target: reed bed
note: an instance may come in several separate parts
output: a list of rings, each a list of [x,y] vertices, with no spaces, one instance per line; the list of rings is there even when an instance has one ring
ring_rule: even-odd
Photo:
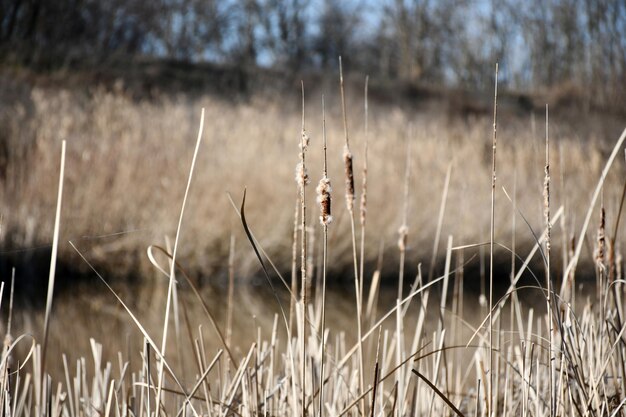
[[[31,252],[34,259],[40,252],[28,249],[51,245],[56,198],[58,155],[62,139],[67,141],[67,168],[59,255],[64,264],[82,265],[66,241],[73,240],[100,269],[125,277],[129,272],[144,276],[154,273],[145,256],[145,247],[174,235],[186,178],[186,163],[197,127],[198,109],[205,107],[207,126],[194,181],[199,191],[189,196],[186,239],[179,243],[178,257],[204,280],[227,282],[229,244],[232,233],[240,243],[245,237],[225,193],[239,195],[245,185],[249,190],[248,218],[282,272],[291,270],[295,195],[293,180],[301,122],[299,87],[292,96],[279,101],[260,98],[245,102],[228,102],[212,96],[193,98],[186,96],[136,100],[114,90],[72,91],[51,87],[32,87],[25,94],[9,96],[0,105],[1,134],[8,149],[0,184],[3,248],[19,251],[15,261],[26,258],[17,272],[19,278],[28,271]],[[491,116],[449,117],[443,109],[392,107],[372,99],[369,106],[368,227],[372,237],[365,240],[363,258],[371,271],[383,243],[385,266],[382,278],[398,276],[397,231],[403,218],[406,147],[409,124],[413,124],[409,229],[411,234],[407,247],[407,273],[415,274],[418,259],[429,269],[441,200],[447,172],[451,166],[448,197],[441,235],[455,234],[457,244],[489,241],[489,210],[491,146]],[[620,127],[590,117],[589,126],[552,113],[551,118],[553,190],[555,205],[565,204],[569,214],[565,224],[567,238],[583,220],[590,193]],[[513,178],[517,177],[517,203],[535,229],[543,225],[542,187],[544,163],[543,109],[535,113],[517,116],[504,115],[498,131],[506,144],[499,150],[498,184],[513,192]],[[327,91],[328,172],[338,191],[344,178],[344,132],[339,91]],[[332,276],[354,268],[349,214],[344,203],[335,200],[334,225],[329,232],[329,272]],[[346,89],[347,118],[350,126],[357,198],[361,196],[360,170],[364,161],[364,130],[363,89]],[[306,154],[310,172],[319,172],[322,167],[320,90],[310,86],[306,96],[308,134],[317,145]],[[503,202],[495,207],[497,240],[511,242],[512,205]],[[240,277],[258,276],[260,270],[252,250],[242,245],[237,264]],[[610,173],[604,196],[607,206],[620,200],[622,164]],[[533,244],[522,221],[517,223],[518,244],[528,248]],[[436,272],[442,273],[443,249],[439,247]],[[314,201],[314,187],[307,187],[307,200]],[[560,253],[554,256],[554,265],[562,264]],[[320,253],[321,238],[314,249]],[[272,221],[264,221],[270,212]]]
[[[618,416],[626,403],[626,350],[620,217],[624,199],[624,146],[626,131],[602,144],[559,136],[546,120],[546,135],[518,126],[509,131],[494,109],[493,126],[483,120],[450,123],[442,136],[439,123],[413,114],[387,110],[380,116],[365,97],[346,97],[340,82],[341,109],[303,98],[300,117],[286,117],[276,133],[280,112],[270,107],[261,112],[247,105],[233,105],[233,115],[223,116],[226,103],[212,102],[191,117],[186,110],[200,102],[129,103],[123,97],[97,92],[82,123],[71,116],[78,111],[69,99],[32,92],[46,117],[36,122],[33,149],[24,161],[42,161],[25,170],[11,162],[2,192],[23,196],[26,202],[5,201],[8,231],[3,238],[31,246],[45,235],[44,215],[54,217],[53,250],[44,325],[21,333],[13,314],[14,281],[3,283],[0,291],[10,293],[4,346],[0,368],[0,408],[4,416],[97,416],[450,416]],[[119,352],[105,354],[96,334],[75,362],[47,350],[73,323],[57,323],[58,334],[48,335],[55,316],[55,263],[64,241],[75,262],[82,264],[116,308],[117,318],[139,335],[140,343],[124,343],[119,335],[106,342]],[[136,314],[137,293],[114,290],[100,265],[143,241],[148,238],[146,268],[160,297],[148,296],[152,318]],[[270,324],[248,323],[247,344],[233,336],[233,323],[247,302],[234,287],[241,284],[236,277],[258,271],[274,311]],[[367,212],[362,202],[358,231],[353,204],[359,196],[356,146],[348,147],[348,123],[367,140]],[[229,271],[227,301],[208,303],[199,288],[205,268]],[[326,282],[335,262],[356,282],[352,294],[339,302],[327,302]],[[466,294],[464,282],[481,278],[464,274],[465,267],[479,262],[485,247],[490,248],[488,294]],[[389,269],[389,261],[361,264],[378,252],[400,265],[394,278],[397,296],[389,305],[381,301],[382,269]],[[307,203],[308,172],[320,172],[318,207]],[[354,309],[342,329],[327,319],[333,314],[354,299]],[[438,259],[442,249],[443,264],[422,275],[421,259]],[[84,198],[91,194],[110,203],[96,214]],[[384,251],[376,249],[395,233],[400,224],[400,242]],[[594,263],[595,275],[575,274],[586,258]],[[495,257],[512,258],[510,272],[494,268]],[[356,100],[366,103],[366,118],[348,110]],[[331,191],[330,183],[345,178],[345,196]],[[205,234],[219,242],[227,232],[225,255]],[[322,233],[322,251],[316,252],[315,233]],[[125,238],[101,242],[120,229]],[[232,190],[230,197],[217,198],[219,188]],[[495,291],[496,283],[508,288],[501,297]],[[252,175],[245,167],[252,163],[261,174]],[[343,119],[343,133],[330,121]],[[285,278],[286,265],[292,265],[291,281]],[[201,125],[194,144],[192,126]],[[585,297],[580,288],[597,288]],[[466,308],[468,299],[481,308]],[[540,302],[523,305],[524,297]],[[531,274],[531,285],[519,281]],[[127,105],[138,113],[126,116]],[[446,249],[437,244],[443,234]],[[293,185],[293,162],[298,163]]]

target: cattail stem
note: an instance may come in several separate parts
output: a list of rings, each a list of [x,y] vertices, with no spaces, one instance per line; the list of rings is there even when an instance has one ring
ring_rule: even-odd
[[[318,195],[318,201],[320,205],[320,221],[323,227],[323,251],[322,274],[322,294],[321,317],[321,327],[320,331],[321,335],[320,385],[319,392],[319,415],[322,417],[324,412],[323,386],[324,376],[325,350],[326,349],[324,336],[325,332],[326,289],[327,250],[328,242],[328,226],[332,220],[331,211],[331,186],[328,178],[327,165],[327,150],[324,95],[322,97],[323,152],[324,156],[323,176],[320,181],[317,189]]]
[[[298,252],[297,254],[298,242],[299,214],[300,208],[299,192],[295,200],[294,219],[292,243],[292,258],[291,281],[291,293],[289,315],[289,321],[288,326],[289,330],[289,334],[293,334],[293,322],[295,315],[295,310],[296,306],[298,285],[297,280],[298,276],[297,265]]]
[[[356,237],[354,211],[355,190],[354,187],[353,162],[353,157],[349,147],[349,140],[346,110],[342,60],[339,56],[340,76],[340,88],[344,129],[345,143],[343,157],[345,170],[346,196],[346,201],[347,209],[350,215],[354,272],[355,286],[355,293],[357,312],[357,329],[359,344],[358,348],[359,366],[359,387],[361,393],[364,389],[364,367],[362,337],[362,310],[360,294],[359,274],[356,247]],[[360,413],[363,414],[365,410],[365,403],[363,398],[360,403]]]
[[[403,296],[404,276],[404,264],[408,234],[408,207],[409,191],[410,169],[410,162],[411,148],[410,137],[413,133],[411,128],[409,134],[409,139],[407,139],[407,147],[405,171],[404,186],[404,197],[403,220],[398,232],[399,236],[398,241],[398,246],[400,253],[399,275],[398,292],[397,300],[402,300]]]
[[[367,181],[368,159],[369,125],[368,127],[368,90],[369,76],[366,75],[364,93],[364,134],[365,138],[364,153],[364,161],[362,173],[362,186],[360,204],[360,224],[361,228],[360,261],[360,271],[359,275],[360,281],[360,294],[359,294],[362,304],[363,300],[364,263],[364,259],[366,226],[367,202]]]
[[[496,158],[497,136],[497,98],[498,76],[498,63],[496,63],[495,70],[494,108],[493,121],[492,152],[492,179],[491,202],[490,235],[490,255],[489,290],[489,384],[487,394],[488,400],[487,404],[489,417],[493,417],[495,410],[492,410],[493,396],[493,329],[492,311],[493,305],[493,267],[494,251],[495,229],[495,198],[496,176]]]
[[[546,131],[545,156],[546,160],[545,167],[544,192],[544,205],[546,228],[546,255],[546,278],[547,298],[546,296],[549,336],[549,348],[548,352],[549,362],[548,370],[549,376],[550,415],[554,416],[556,412],[555,389],[555,361],[553,357],[554,331],[554,323],[552,315],[552,307],[551,262],[550,258],[551,248],[551,231],[552,227],[550,213],[550,165],[549,142],[549,131],[548,106],[546,103]]]
[[[231,234],[230,241],[229,249],[228,272],[229,277],[228,294],[227,322],[226,329],[226,343],[229,347],[231,346],[232,330],[232,318],[234,299],[234,271],[235,249],[235,236]]]
[[[305,155],[309,140],[305,128],[305,106],[304,85],[301,81],[302,99],[302,121],[300,151],[300,162],[297,174],[297,179],[299,184],[301,208],[301,292],[302,290],[301,298],[302,302],[301,333],[302,338],[301,343],[301,377],[302,399],[302,417],[306,417],[306,339],[307,289],[307,242],[306,219],[306,201],[305,188],[308,182],[308,177],[306,172]]]

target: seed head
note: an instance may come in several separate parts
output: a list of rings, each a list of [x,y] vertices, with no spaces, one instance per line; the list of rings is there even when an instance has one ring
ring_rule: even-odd
[[[317,188],[317,201],[320,206],[321,215],[320,216],[320,220],[321,224],[327,226],[332,222],[331,209],[331,194],[330,194],[332,190],[330,181],[327,177],[323,177],[320,181]]]
[[[309,183],[309,179],[307,171],[302,162],[299,162],[296,167],[295,174],[295,179],[299,187],[302,188]]]
[[[604,266],[606,250],[605,225],[605,210],[602,206],[601,211],[600,224],[598,228],[595,255],[595,259],[596,265],[599,269],[604,270]]]
[[[355,196],[354,184],[353,167],[353,157],[347,145],[344,148],[343,156],[346,180],[345,178],[346,188],[346,202],[349,212],[353,212]]]

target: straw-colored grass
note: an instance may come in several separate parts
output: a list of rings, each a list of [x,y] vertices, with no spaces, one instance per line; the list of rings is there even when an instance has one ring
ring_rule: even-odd
[[[180,243],[178,258],[206,280],[226,279],[230,236],[234,231],[239,241],[243,236],[225,192],[237,195],[248,186],[248,219],[282,271],[290,270],[294,197],[293,168],[296,163],[301,120],[297,94],[288,102],[229,103],[209,96],[193,99],[184,96],[135,101],[119,93],[96,90],[89,94],[36,87],[28,97],[15,98],[12,106],[5,103],[2,120],[9,155],[1,185],[2,241],[7,249],[25,249],[51,244],[56,184],[60,140],[67,139],[67,170],[59,254],[62,259],[75,259],[66,241],[73,240],[98,265],[122,276],[132,270],[151,271],[144,255],[145,247],[174,234],[196,125],[198,108],[206,108],[205,146],[200,151],[195,181],[198,192],[190,195],[186,220],[186,238]],[[403,179],[408,124],[413,123],[411,210],[407,225],[412,232],[407,247],[408,271],[415,271],[416,261],[429,259],[437,226],[436,217],[449,164],[453,165],[443,235],[454,234],[458,244],[489,241],[490,119],[486,118],[464,121],[433,111],[391,109],[371,101],[369,131],[368,229],[373,235],[365,241],[365,258],[371,265],[377,257],[381,241],[385,242],[387,265],[397,265],[395,245],[403,214]],[[554,204],[565,204],[571,214],[566,221],[567,237],[582,220],[589,193],[600,172],[603,156],[614,137],[570,129],[565,120],[553,115],[551,125],[554,146],[552,172],[562,172],[563,184],[553,180]],[[499,151],[498,185],[512,191],[515,172],[518,179],[518,205],[535,228],[542,225],[543,132],[531,130],[531,115],[501,121],[499,131],[504,144]],[[333,227],[328,238],[330,274],[353,267],[349,215],[341,204],[335,204]],[[327,92],[329,178],[344,178],[342,117],[338,92]],[[307,129],[313,148],[306,157],[310,172],[318,172],[322,165],[320,92],[308,93]],[[363,144],[362,94],[349,95],[348,117],[352,131],[352,152]],[[503,203],[496,206],[496,240],[510,241],[511,205]],[[239,253],[238,269],[243,277],[259,271],[251,249],[244,247]],[[616,185],[605,189],[604,198],[607,203],[618,201],[621,189]],[[518,221],[519,244],[531,243],[524,225]],[[608,180],[614,184],[623,171],[621,163]],[[354,163],[361,165],[364,156],[357,152]]]
[[[347,144],[347,125],[364,126],[361,114],[331,104],[322,124],[315,100],[307,101],[306,118],[284,106],[224,103],[210,98],[134,102],[122,95],[96,91],[92,96],[34,89],[31,96],[34,115],[22,128],[33,135],[24,154],[11,149],[2,184],[5,246],[28,248],[49,240],[56,206],[61,214],[54,222],[54,242],[59,242],[59,256],[87,269],[107,298],[116,318],[101,326],[124,322],[142,342],[126,341],[120,331],[91,335],[119,353],[113,363],[95,339],[89,342],[90,352],[67,352],[76,362],[45,348],[49,324],[61,319],[48,340],[49,345],[67,343],[79,321],[72,322],[60,312],[47,307],[43,324],[8,323],[0,366],[0,410],[10,416],[65,417],[94,416],[377,416],[446,415],[618,416],[626,402],[625,332],[619,219],[623,200],[625,132],[604,142],[577,139],[558,124],[550,129],[550,143],[527,127],[525,118],[498,122],[498,168],[495,172],[495,132],[490,146],[490,121],[445,121],[441,117],[368,106],[367,223],[371,236],[364,239],[364,255],[357,255],[353,204],[360,191],[347,189],[348,206],[333,205],[333,224],[328,225],[326,178],[341,178],[343,149]],[[245,337],[235,337],[236,324],[249,306],[237,278],[260,271],[269,279],[265,306],[272,304],[270,323],[244,319]],[[479,279],[463,272],[484,245],[491,246],[489,311],[464,308],[464,300],[479,300],[478,294],[466,294],[463,282]],[[109,284],[107,274],[140,269],[154,294],[118,293]],[[355,292],[345,297],[326,294],[327,270],[354,270]],[[198,278],[219,280],[218,271],[230,271],[228,297],[207,302],[197,285]],[[306,208],[305,168],[323,171],[319,212]],[[410,288],[398,287],[397,298],[384,301],[380,288],[381,269],[400,264],[396,285],[406,277]],[[420,264],[443,232],[447,236],[443,266],[423,278]],[[359,269],[359,256],[373,259],[380,241],[392,240],[398,223],[403,225],[399,248],[389,244],[385,262]],[[298,289],[281,277],[299,247],[302,280]],[[584,279],[599,281],[598,297],[572,297]],[[314,228],[324,227],[322,254],[307,249]],[[512,271],[494,269],[494,259],[511,257],[508,243],[515,236]],[[596,254],[581,252],[585,241],[594,246],[592,218],[601,218]],[[224,192],[230,190],[235,200],[245,185],[248,191],[239,209],[230,208]],[[596,263],[596,276],[573,275],[584,261]],[[147,317],[136,312],[140,295],[153,311]],[[536,281],[532,288],[520,285],[520,276],[533,272]],[[293,231],[293,198],[299,190],[300,209]],[[503,298],[494,298],[497,282],[510,286]],[[308,291],[311,280],[322,274],[322,290]],[[361,306],[365,282],[370,284],[367,308]],[[298,161],[299,150],[298,190],[293,181],[293,163]],[[555,239],[560,228],[576,242]],[[547,268],[547,273],[530,262],[534,257]],[[531,309],[521,303],[522,297],[532,297]],[[548,176],[551,171],[561,173],[560,183]],[[310,272],[321,258],[320,275]],[[351,160],[349,183],[356,184]],[[336,121],[344,118],[344,135]],[[49,282],[54,280],[54,255]]]

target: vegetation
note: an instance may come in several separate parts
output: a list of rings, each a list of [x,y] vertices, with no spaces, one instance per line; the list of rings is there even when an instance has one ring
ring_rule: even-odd
[[[616,137],[581,140],[585,132],[567,129],[544,110],[527,118],[496,111],[497,92],[493,114],[446,118],[437,107],[419,112],[376,107],[366,99],[365,112],[358,111],[361,93],[345,94],[342,75],[340,98],[302,99],[302,111],[294,111],[291,103],[228,103],[216,99],[179,97],[135,102],[120,92],[95,91],[89,94],[33,87],[25,107],[18,100],[7,115],[8,138],[3,175],[3,238],[13,246],[31,247],[51,236],[53,242],[44,323],[37,336],[19,333],[12,321],[14,282],[1,288],[10,293],[0,383],[1,412],[16,416],[286,415],[450,415],[617,416],[626,402],[624,295],[620,233],[624,183],[622,160],[626,130]],[[90,341],[93,368],[84,357],[74,366],[63,357],[61,373],[50,374],[61,360],[48,350],[58,252],[60,257],[89,269],[145,341],[142,348],[119,354],[112,365],[97,342]],[[234,274],[248,275],[253,269],[265,279],[276,311],[270,330],[259,329],[251,345],[234,345],[231,319],[238,313]],[[134,299],[116,294],[100,271],[124,271],[125,256],[138,260],[148,250],[144,276],[168,277],[156,282],[162,293],[153,328],[133,313]],[[326,283],[333,268],[354,277],[355,310],[344,330],[328,331],[324,318],[343,303],[326,302]],[[207,304],[197,286],[200,270],[213,280],[220,265],[230,276],[228,301]],[[380,286],[393,275],[399,292],[392,307],[379,314]],[[479,281],[481,274],[468,275],[470,266],[484,261],[490,259],[480,294],[466,294],[465,280]],[[432,261],[423,275],[420,258],[438,259],[445,240],[443,269]],[[309,182],[320,177],[319,208],[314,206]],[[576,289],[591,278],[596,290],[583,298]],[[530,295],[546,307],[538,310],[524,306],[521,299]],[[575,274],[586,259],[596,272],[590,277]],[[378,243],[392,238],[398,244],[381,252]],[[341,193],[330,187],[345,181],[345,209]],[[385,262],[360,264],[382,252]],[[194,149],[198,116],[194,109],[204,106]],[[494,290],[498,283],[508,288],[501,299]],[[510,259],[510,268],[495,268],[500,259]],[[533,276],[532,286],[520,284],[524,274]],[[280,274],[292,264],[291,282]],[[586,243],[595,249],[590,257],[582,251]],[[228,320],[220,320],[215,311],[227,311]],[[478,298],[480,309],[464,305]],[[223,191],[232,190],[233,208]],[[530,262],[538,258],[544,274]],[[125,342],[113,340],[121,352]],[[219,348],[204,343],[210,337]],[[589,239],[597,223],[596,239]]]
[[[236,236],[239,275],[243,281],[261,272],[252,250],[241,243],[246,239],[226,193],[237,200],[244,187],[248,187],[248,219],[281,273],[292,269],[293,201],[298,192],[293,184],[293,167],[301,117],[293,105],[299,98],[286,93],[280,101],[259,93],[246,101],[225,100],[213,95],[160,95],[154,98],[128,96],[124,89],[72,88],[67,84],[33,83],[9,77],[1,82],[4,100],[0,113],[2,124],[1,181],[2,242],[6,252],[0,257],[6,277],[16,265],[18,282],[31,292],[46,283],[25,284],[47,275],[53,227],[56,179],[60,141],[67,140],[65,191],[59,252],[61,277],[86,272],[67,242],[71,240],[109,277],[150,276],[153,270],[145,256],[145,248],[173,236],[189,159],[188,152],[197,122],[197,109],[204,106],[206,118],[205,143],[198,156],[198,167],[188,205],[188,212],[178,256],[200,282],[226,282],[230,236]],[[371,272],[383,244],[385,282],[397,278],[397,230],[403,222],[406,142],[412,142],[407,224],[410,234],[406,250],[406,275],[414,275],[419,260],[439,274],[443,267],[443,250],[431,261],[446,173],[451,169],[440,243],[451,233],[459,244],[489,241],[490,116],[481,101],[457,102],[434,98],[394,104],[379,96],[372,82],[369,114],[369,215],[363,259]],[[591,114],[585,117],[554,105],[550,124],[553,134],[553,204],[563,205],[569,215],[557,237],[568,240],[580,225],[591,190],[623,122],[617,117]],[[499,183],[512,195],[517,187],[517,207],[524,212],[535,230],[543,223],[541,210],[543,152],[542,138],[543,110],[539,105],[529,112],[515,106],[501,93],[499,130],[501,138]],[[334,203],[333,225],[329,230],[329,275],[336,277],[354,269],[349,215],[342,204]],[[363,80],[346,79],[346,101],[358,199],[360,195],[364,144]],[[343,127],[339,94],[326,94],[329,179],[342,177]],[[314,145],[307,154],[308,165],[319,172],[321,165],[321,85],[306,94],[308,133]],[[496,206],[496,240],[510,243],[512,204]],[[606,203],[620,199],[621,165],[610,173],[604,195]],[[517,246],[528,248],[534,243],[523,222],[516,222]],[[310,248],[316,258],[321,252],[321,231],[313,228]],[[496,258],[496,265],[508,270],[508,254]],[[553,253],[553,268],[562,269],[562,254]],[[480,258],[467,267],[479,271]],[[307,200],[315,201],[312,187]]]

